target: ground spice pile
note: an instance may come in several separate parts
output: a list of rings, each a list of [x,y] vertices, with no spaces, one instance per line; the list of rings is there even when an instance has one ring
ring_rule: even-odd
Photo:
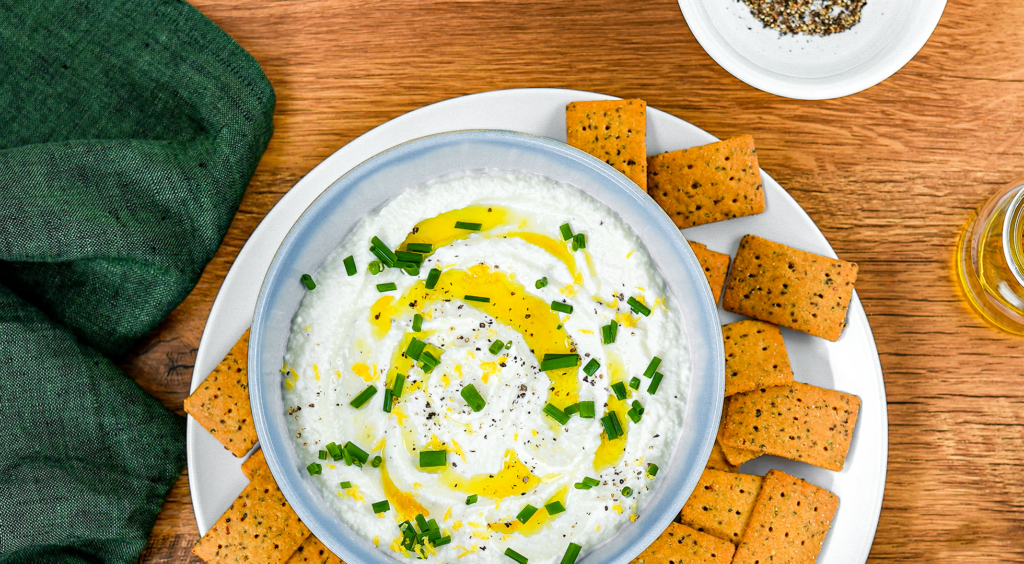
[[[801,34],[825,36],[844,31],[852,27],[860,21],[862,9],[867,0],[738,0],[747,5],[755,17],[767,27],[774,29],[783,34]]]

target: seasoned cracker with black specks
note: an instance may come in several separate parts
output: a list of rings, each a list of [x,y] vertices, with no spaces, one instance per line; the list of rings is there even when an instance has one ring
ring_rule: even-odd
[[[861,401],[858,396],[794,381],[791,385],[764,388],[729,396],[720,437],[723,446],[757,451],[811,464],[830,470],[841,471],[852,440]]]
[[[704,244],[688,241],[689,244],[703,269],[706,278],[711,289],[714,301],[717,304],[721,297],[729,267],[731,259],[729,255],[710,250]]]
[[[625,100],[606,100],[573,102],[566,106],[567,143],[604,161],[630,178],[643,190],[647,191],[646,124],[646,104],[643,100],[629,99]]]
[[[666,211],[677,227],[683,228],[762,213],[765,208],[764,192],[753,139],[749,134],[712,144],[656,155],[648,158],[647,179],[648,194]]]
[[[793,373],[780,329],[777,325],[757,320],[744,320],[722,326],[726,368],[725,396],[765,387],[787,384],[793,381]]]
[[[818,556],[839,504],[839,498],[829,491],[777,470],[770,470],[764,477],[762,487],[747,527],[737,548],[732,564],[813,564]]]
[[[318,539],[314,535],[310,534],[302,544],[298,548],[286,564],[345,564],[343,560],[337,556],[331,551]]]
[[[248,329],[213,371],[184,402],[184,410],[216,438],[236,457],[242,456],[252,448],[258,440],[253,422],[249,398],[247,374],[247,353],[249,338]]]
[[[673,522],[668,527],[652,544],[633,560],[631,564],[730,564],[736,547],[729,542],[701,532],[681,524]]]
[[[841,336],[858,272],[857,264],[804,251],[752,235],[746,235],[741,241],[725,289],[722,305],[725,310],[835,341]]]
[[[721,539],[738,544],[750,518],[752,510],[762,486],[762,477],[758,476],[705,469],[693,492],[680,513],[680,519],[683,524]]]

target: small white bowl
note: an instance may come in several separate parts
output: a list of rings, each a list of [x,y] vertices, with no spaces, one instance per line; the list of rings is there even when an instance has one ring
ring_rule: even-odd
[[[896,72],[914,57],[930,37],[944,10],[946,0],[868,0],[863,9],[861,21],[846,31],[827,36],[785,35],[764,26],[741,0],[678,0],[678,4],[693,35],[709,55],[733,76],[758,89],[784,97],[809,100],[831,99],[853,94],[878,84]]]
[[[320,495],[295,450],[285,418],[280,370],[293,318],[305,290],[298,281],[302,273],[315,272],[362,218],[407,188],[461,171],[488,169],[518,171],[540,175],[577,187],[616,211],[644,243],[683,315],[683,326],[690,353],[691,377],[682,430],[675,443],[670,462],[659,472],[654,489],[636,521],[625,526],[598,547],[584,547],[586,553],[579,564],[627,563],[657,538],[678,513],[700,477],[715,440],[724,392],[724,354],[719,318],[708,284],[694,254],[666,214],[623,175],[586,153],[547,138],[506,131],[482,130],[439,134],[410,141],[372,157],[337,180],[307,208],[279,247],[262,285],[251,330],[248,371],[254,423],[271,472],[298,516],[326,546],[347,562],[390,564],[395,560],[344,524]]]

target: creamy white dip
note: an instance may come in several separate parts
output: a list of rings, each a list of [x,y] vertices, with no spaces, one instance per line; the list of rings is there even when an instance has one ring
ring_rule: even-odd
[[[636,518],[658,478],[649,475],[651,464],[665,466],[682,427],[690,363],[678,307],[666,297],[666,287],[640,240],[612,210],[576,188],[534,175],[475,171],[407,190],[360,223],[315,276],[316,289],[307,292],[294,318],[284,366],[284,397],[294,444],[324,496],[345,523],[397,559],[423,557],[430,562],[509,562],[507,548],[536,564],[560,562],[570,542],[590,550]],[[394,267],[372,276],[367,265],[378,259],[369,249],[375,236],[392,250],[406,250],[406,243],[433,242],[416,276]],[[419,515],[435,522],[442,543],[406,540],[399,525]],[[413,337],[440,362],[428,373],[405,354]],[[541,372],[540,364],[546,354],[579,354],[577,367]],[[574,412],[563,425],[544,412],[547,403],[572,413],[582,402],[594,402],[593,419]],[[367,456],[361,467],[331,455],[350,442]],[[401,397],[392,399],[391,413],[384,411],[385,390],[393,389],[398,372],[406,376]],[[443,452],[443,468],[419,468],[423,451]],[[575,250],[559,231],[563,223],[585,238],[585,248]],[[608,441],[605,417],[613,411],[624,436]],[[471,384],[486,404],[475,412],[461,392]],[[372,385],[377,392],[357,409],[351,402]],[[603,344],[603,332],[614,321],[618,324],[614,343]],[[432,291],[425,287],[431,269],[443,272]],[[644,410],[637,424],[627,414],[636,401]],[[654,378],[643,376],[655,357],[662,359]],[[627,304],[631,297],[650,310],[646,317]],[[455,228],[455,221],[480,224],[479,231]],[[517,518],[528,505],[538,510],[523,523]],[[572,314],[552,310],[551,302],[572,306]],[[351,256],[358,272],[349,276],[344,260]],[[373,504],[387,500],[388,509],[376,514]],[[413,329],[416,313],[423,317],[419,332]],[[655,393],[648,391],[655,378],[661,378]],[[619,401],[615,388],[629,396]]]

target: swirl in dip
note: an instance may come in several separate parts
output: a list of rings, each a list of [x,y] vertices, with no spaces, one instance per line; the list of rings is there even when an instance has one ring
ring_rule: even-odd
[[[682,425],[690,365],[678,309],[666,296],[665,286],[640,240],[612,210],[574,187],[536,176],[505,172],[473,172],[407,190],[362,222],[319,271],[294,318],[284,366],[284,398],[297,451],[325,498],[347,525],[399,560],[419,557],[431,562],[571,562],[580,546],[584,554],[636,518],[655,482],[656,467],[667,463]],[[373,238],[397,259],[422,263],[416,268],[391,267],[371,275]],[[563,238],[563,224],[582,237]]]

